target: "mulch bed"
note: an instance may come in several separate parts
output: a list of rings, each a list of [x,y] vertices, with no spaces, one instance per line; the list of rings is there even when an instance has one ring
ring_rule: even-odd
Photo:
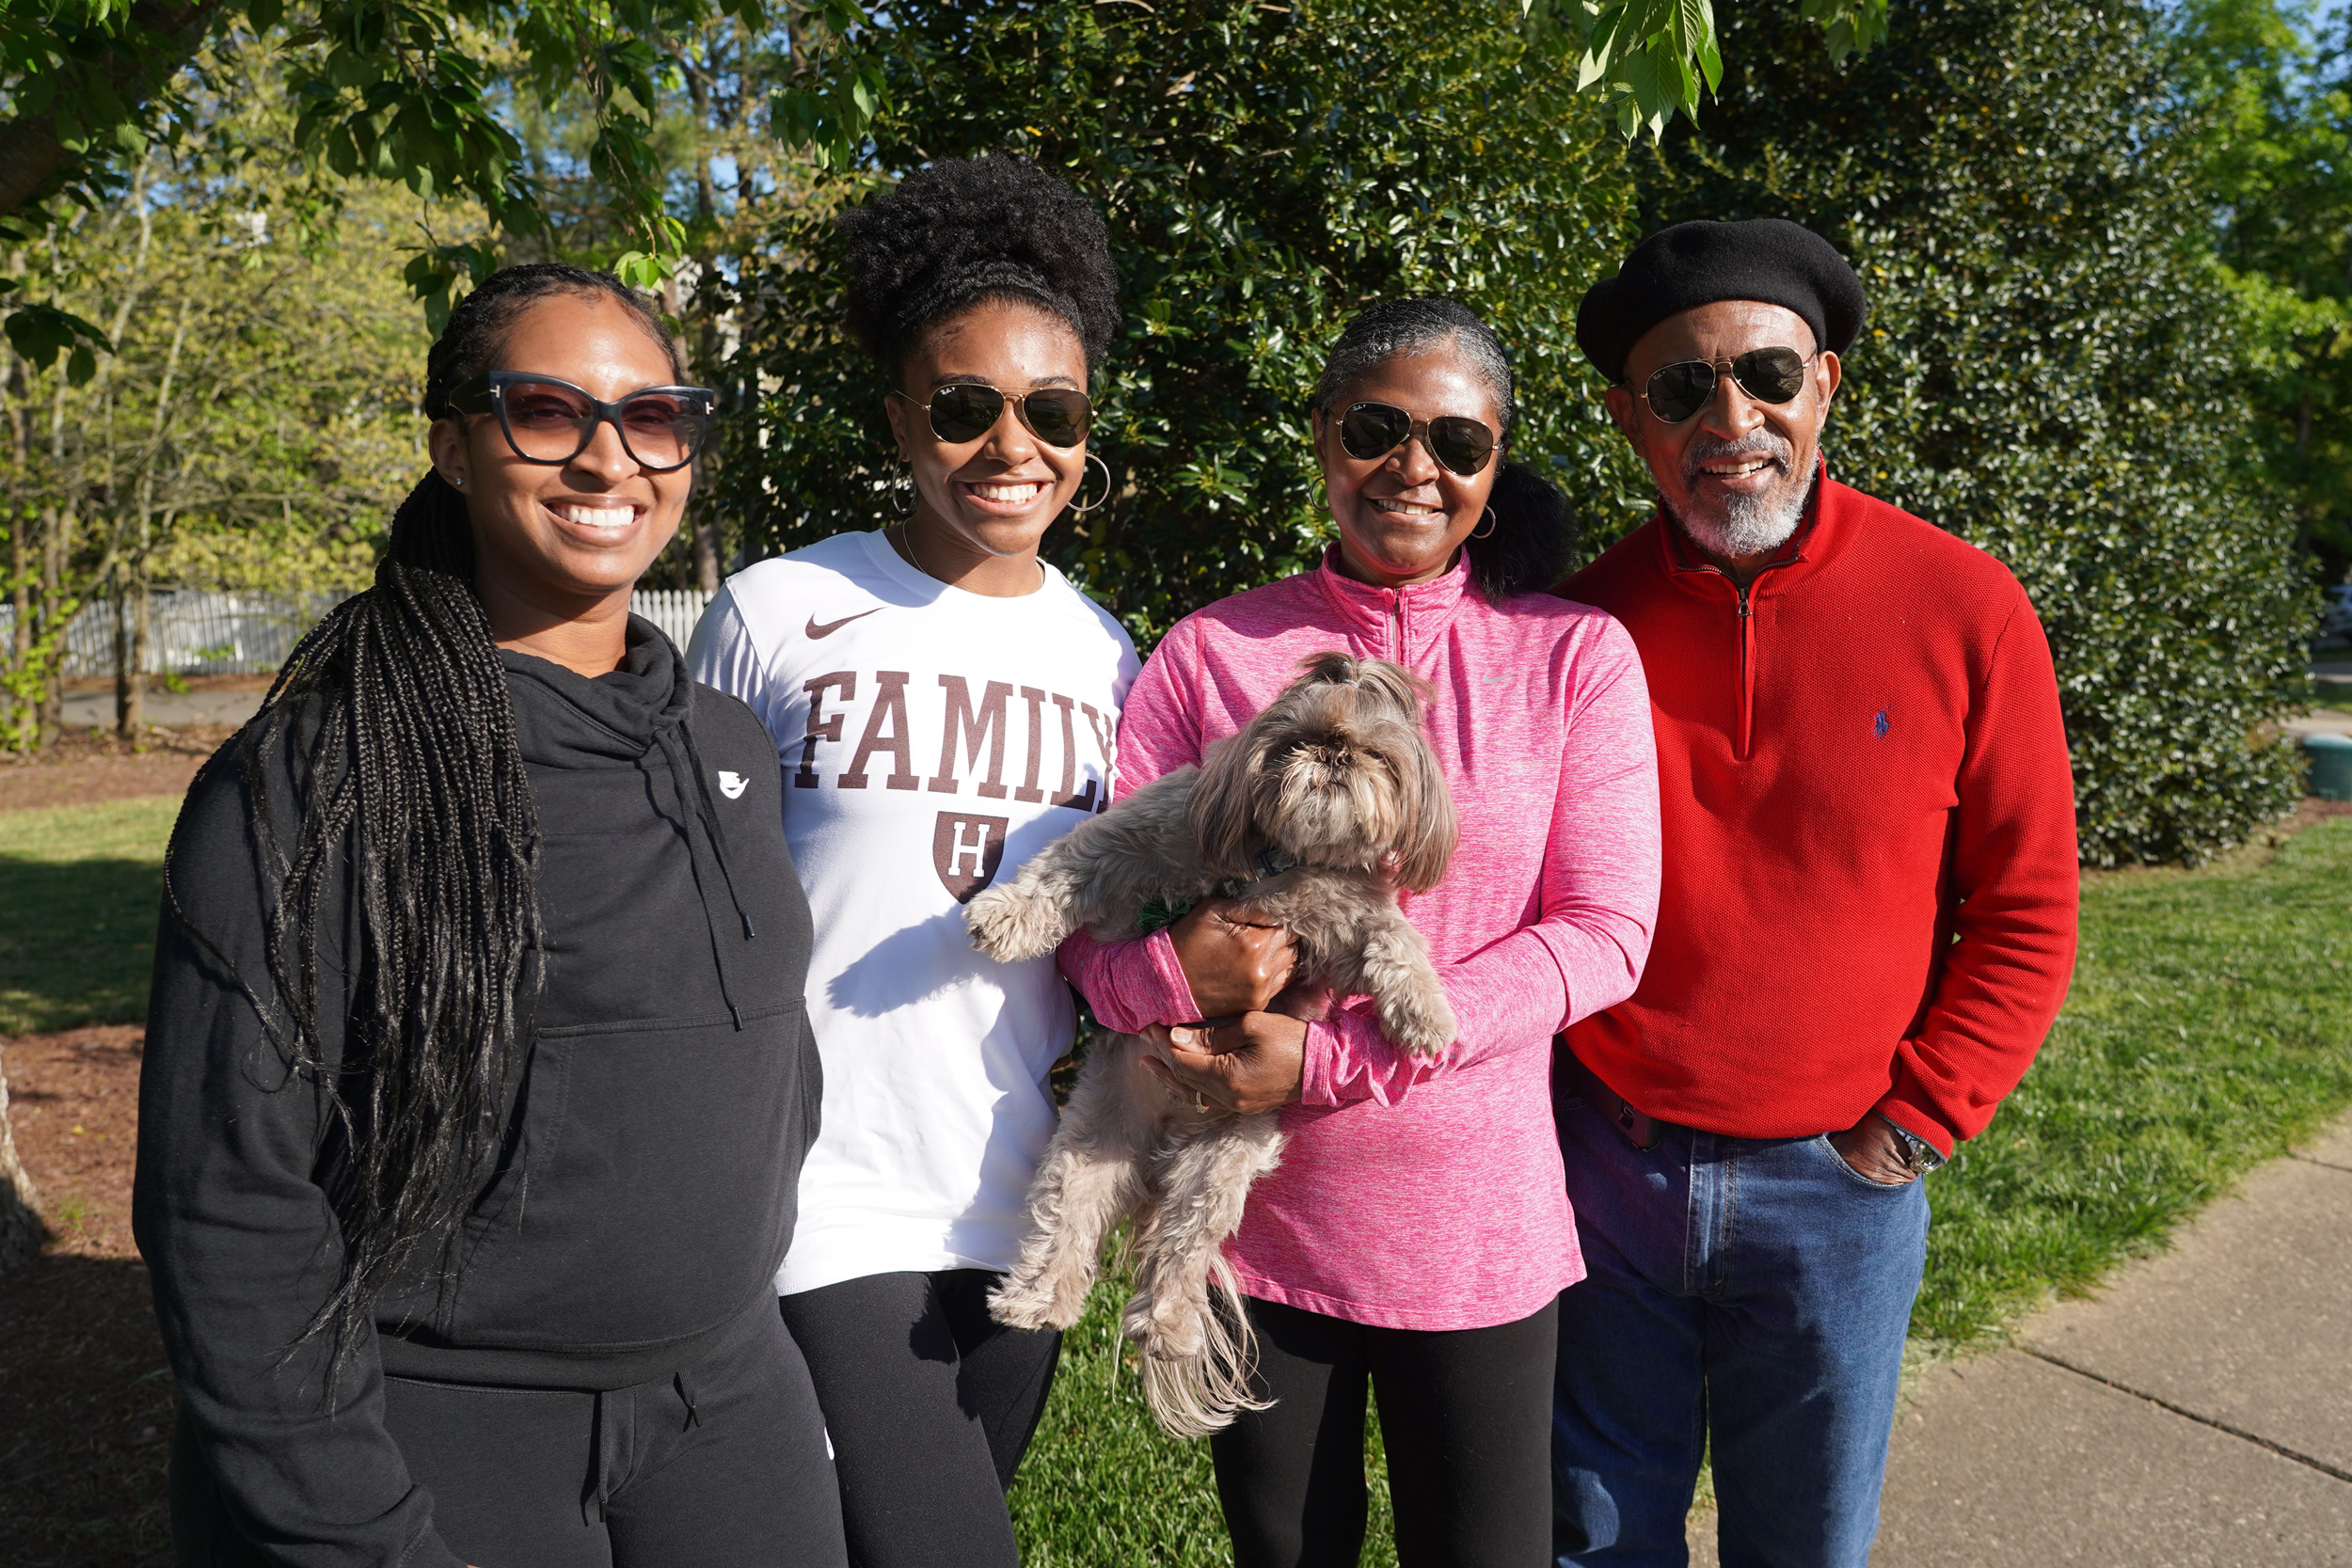
[[[1,1041],[18,1151],[35,1183],[53,1239],[41,1259],[0,1278],[0,1557],[15,1568],[157,1568],[170,1561],[165,1507],[165,1470],[173,1410],[172,1386],[154,1324],[148,1277],[131,1239],[130,1212],[141,1027],[97,1027]]]
[[[48,752],[26,757],[0,752],[0,812],[185,792],[199,765],[235,732],[230,725],[190,725],[174,729],[153,728],[137,743],[127,742],[108,732],[70,731]]]

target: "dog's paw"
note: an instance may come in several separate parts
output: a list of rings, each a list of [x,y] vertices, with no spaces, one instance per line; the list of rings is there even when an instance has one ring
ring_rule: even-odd
[[[1006,1326],[1027,1330],[1057,1329],[1069,1327],[1081,1314],[1064,1310],[1054,1291],[1040,1284],[1009,1279],[989,1295],[988,1304],[992,1318]]]
[[[1442,993],[1432,991],[1384,1000],[1378,1009],[1383,1030],[1394,1044],[1413,1054],[1427,1058],[1437,1057],[1454,1043],[1458,1032],[1458,1022]]]
[[[1068,933],[1067,927],[1043,901],[1025,896],[1015,886],[983,889],[965,909],[964,918],[975,947],[1000,961],[1020,961],[1051,954]]]

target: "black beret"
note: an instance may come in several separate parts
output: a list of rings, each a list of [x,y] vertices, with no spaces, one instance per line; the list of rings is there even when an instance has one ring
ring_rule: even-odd
[[[1753,300],[1785,307],[1809,323],[1819,348],[1844,354],[1863,325],[1867,309],[1861,280],[1829,241],[1792,221],[1767,218],[1737,222],[1690,221],[1665,228],[1644,240],[1623,261],[1615,277],[1602,279],[1585,293],[1577,315],[1577,341],[1591,362],[1613,382],[1622,379],[1625,361],[1637,340],[1657,324],[1681,311],[1724,300]]]

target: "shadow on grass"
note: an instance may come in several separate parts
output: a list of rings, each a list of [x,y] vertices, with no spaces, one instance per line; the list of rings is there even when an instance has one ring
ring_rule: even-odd
[[[151,860],[102,859],[57,862],[0,855],[0,1034],[47,1033],[90,1023],[135,1022],[143,1018],[162,891],[161,866]]]
[[[165,1483],[174,1395],[153,1318],[147,1271],[136,1262],[51,1254],[0,1279],[0,1408],[8,1414],[0,1427],[0,1553],[13,1568],[159,1568],[169,1562]]]

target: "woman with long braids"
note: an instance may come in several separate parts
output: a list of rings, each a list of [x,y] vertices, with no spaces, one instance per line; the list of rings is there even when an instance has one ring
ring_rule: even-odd
[[[1646,684],[1629,635],[1607,614],[1543,593],[1564,570],[1570,539],[1558,492],[1504,453],[1516,414],[1511,366],[1491,330],[1457,302],[1424,297],[1375,306],[1349,324],[1330,352],[1311,412],[1336,540],[1319,568],[1216,603],[1171,627],[1133,689],[1117,750],[1122,792],[1191,764],[1243,726],[1295,677],[1302,658],[1329,649],[1401,662],[1431,684],[1425,724],[1459,813],[1460,841],[1442,882],[1399,902],[1429,943],[1460,1030],[1438,1058],[1408,1056],[1383,1037],[1367,1003],[1271,995],[1262,967],[1210,960],[1175,928],[1124,943],[1073,937],[1061,957],[1104,1024],[1153,1037],[1161,1069],[1183,1090],[1245,1113],[1280,1108],[1287,1139],[1279,1166],[1254,1185],[1228,1255],[1258,1338],[1257,1391],[1269,1402],[1213,1438],[1216,1475],[1238,1568],[1322,1568],[1358,1561],[1367,1511],[1360,1437],[1368,1387],[1376,1394],[1404,1568],[1535,1568],[1551,1561],[1549,1445],[1557,1295],[1582,1275],[1547,1084],[1555,1032],[1632,992],[1646,955],[1658,895],[1658,796]]]
[[[1047,1075],[1073,1043],[1073,1004],[1050,959],[1002,965],[972,948],[961,904],[1105,804],[1118,713],[1137,664],[1125,632],[1038,555],[1045,531],[1071,507],[1101,504],[1109,474],[1088,451],[1090,380],[1118,324],[1115,279],[1102,219],[1071,187],[1019,157],[934,161],[844,219],[850,260],[849,323],[885,379],[884,407],[906,471],[888,527],[838,535],[733,577],[697,628],[691,657],[698,677],[740,697],[765,719],[788,776],[781,815],[817,920],[807,992],[825,1074],[823,1128],[801,1180],[801,1229],[776,1280],[784,1316],[807,1355],[834,1446],[851,1558],[865,1568],[1014,1568],[1018,1559],[1004,1494],[1041,1414],[1058,1353],[1058,1336],[993,1323],[985,1299],[1024,1236],[1025,1190],[1056,1124]]]
[[[792,1235],[797,1171],[818,1112],[818,1069],[801,998],[810,921],[778,823],[781,784],[767,732],[739,702],[695,686],[660,629],[627,613],[633,582],[677,530],[712,401],[684,380],[658,316],[611,276],[538,264],[499,271],[457,306],[427,359],[432,467],[398,510],[374,586],[341,606],[297,646],[259,715],[199,774],[173,836],[146,1047],[134,1216],[182,1402],[171,1460],[172,1522],[181,1562],[429,1568],[656,1568],[845,1562],[835,1492],[807,1369],[775,1313],[769,1282]]]

